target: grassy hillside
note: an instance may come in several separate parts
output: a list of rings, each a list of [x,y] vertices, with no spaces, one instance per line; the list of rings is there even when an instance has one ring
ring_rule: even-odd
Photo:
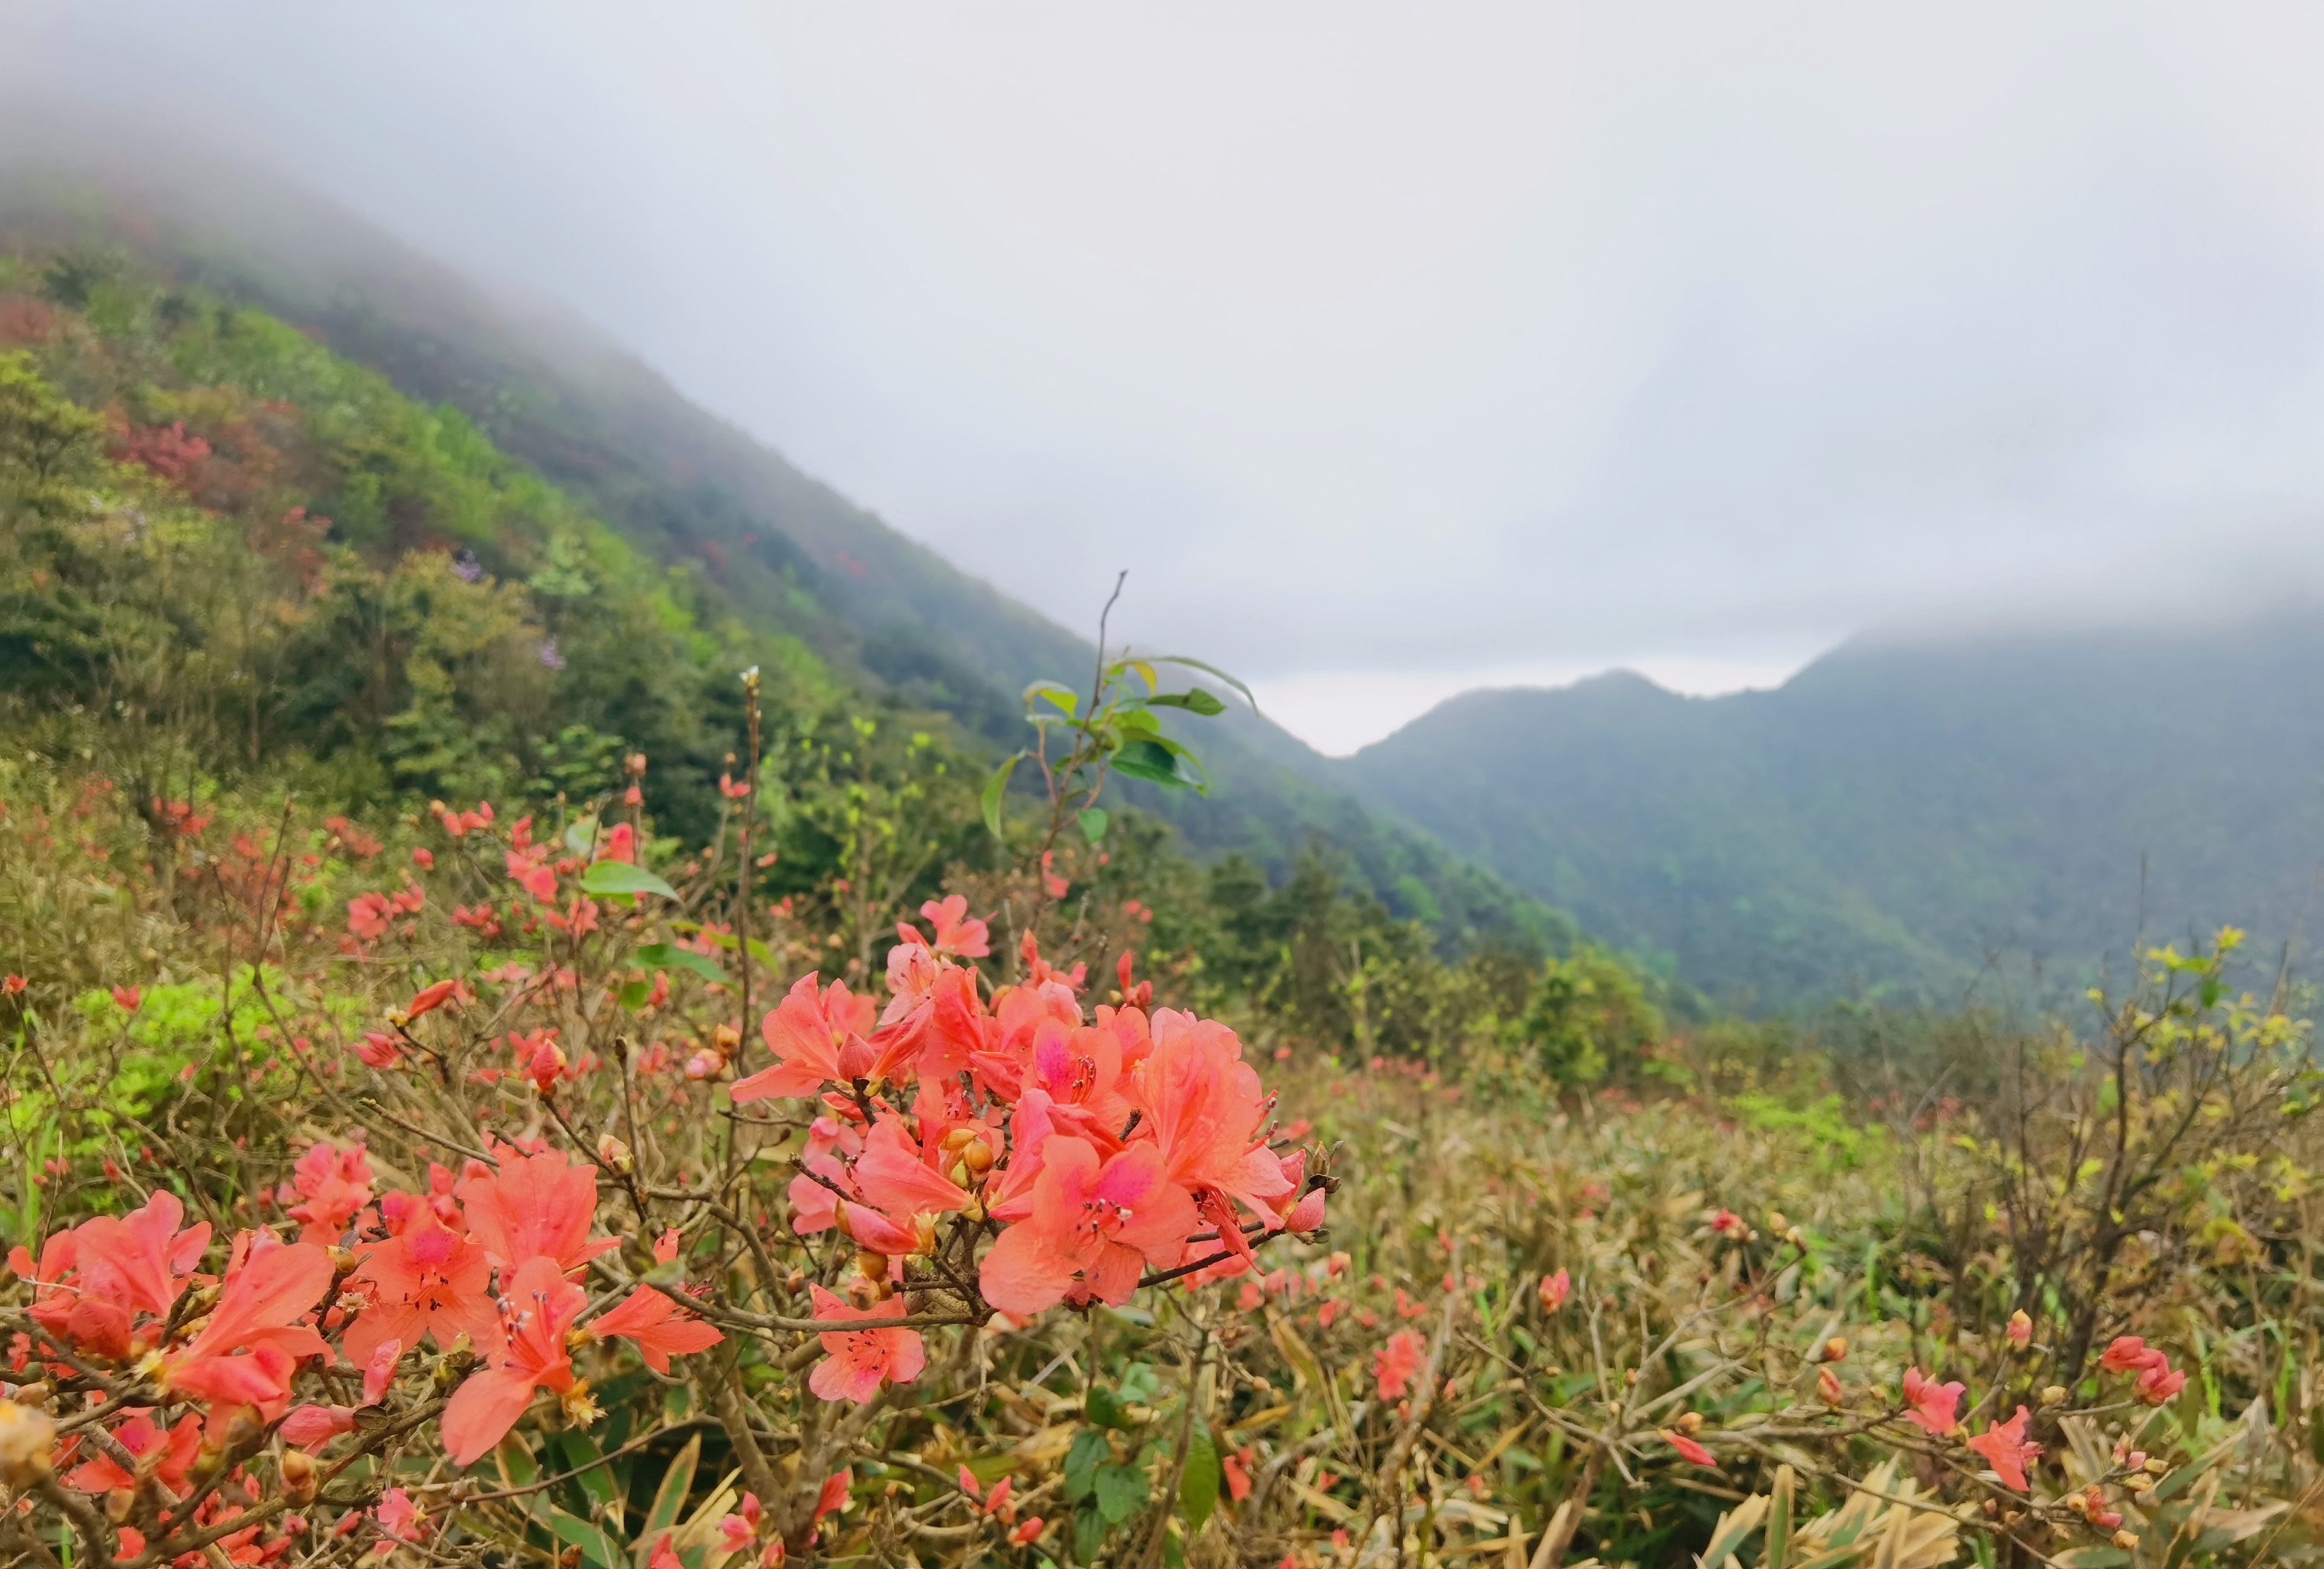
[[[2324,844],[2324,630],[2312,614],[2284,614],[2235,627],[2073,632],[1850,644],[1775,691],[1708,700],[1682,698],[1624,674],[1561,690],[1477,692],[1451,702],[1351,761],[1353,777],[1446,841],[1617,940],[1669,956],[1679,976],[1724,1000],[1761,1006],[1867,991],[1895,999],[1958,997],[1997,958],[2022,987],[2037,963],[2053,983],[2075,985],[2110,957],[2118,971],[2140,931],[2154,941],[2235,919],[2271,952],[2301,928]]]
[[[97,276],[152,281],[266,313],[381,377],[400,394],[469,427],[501,456],[542,477],[642,563],[680,572],[706,616],[776,641],[836,686],[954,718],[967,737],[1013,747],[1023,731],[1018,691],[1036,678],[1075,679],[1090,666],[1091,645],[911,541],[736,429],[689,403],[647,365],[557,312],[495,300],[316,198],[196,167],[136,178],[0,160],[0,248],[33,259],[63,257]],[[1302,853],[1319,846],[1399,916],[1425,919],[1456,947],[1501,937],[1559,949],[1571,945],[1572,923],[1354,798],[1314,752],[1248,713],[1222,727],[1205,750],[1219,787],[1204,800],[1138,798],[1171,819],[1198,854],[1244,853],[1280,880]]]

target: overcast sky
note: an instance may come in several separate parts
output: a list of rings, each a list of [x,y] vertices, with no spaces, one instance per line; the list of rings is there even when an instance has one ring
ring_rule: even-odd
[[[957,562],[1082,628],[1120,565],[1134,570],[1120,627],[1246,672],[1276,717],[1329,751],[1360,744],[1467,685],[1558,681],[1621,663],[1691,691],[1771,683],[1855,630],[1951,617],[2124,614],[2181,603],[2314,591],[2324,558],[2324,9],[2287,4],[1816,5],[1211,3],[307,5],[14,0],[0,5],[0,92],[120,109],[298,177],[447,263],[567,303],[720,411]]]

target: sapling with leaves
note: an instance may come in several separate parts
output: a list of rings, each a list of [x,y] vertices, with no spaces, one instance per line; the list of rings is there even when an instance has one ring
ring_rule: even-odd
[[[1164,731],[1164,714],[1175,712],[1212,718],[1226,711],[1224,700],[1201,686],[1167,692],[1159,670],[1169,666],[1203,672],[1233,688],[1257,709],[1256,698],[1242,682],[1204,660],[1183,655],[1148,656],[1109,651],[1106,637],[1111,611],[1121,590],[1124,571],[1101,614],[1095,669],[1087,695],[1053,680],[1036,681],[1024,690],[1028,721],[1036,732],[1035,743],[1005,758],[986,780],[981,803],[987,828],[997,837],[1002,835],[1004,796],[1019,764],[1030,759],[1041,773],[1047,809],[1034,852],[1047,903],[1064,899],[1071,884],[1054,869],[1058,848],[1070,826],[1091,846],[1103,840],[1111,821],[1111,809],[1099,804],[1110,776],[1116,774],[1168,789],[1208,793],[1210,777],[1194,751]],[[1038,931],[1038,909],[1029,929]]]

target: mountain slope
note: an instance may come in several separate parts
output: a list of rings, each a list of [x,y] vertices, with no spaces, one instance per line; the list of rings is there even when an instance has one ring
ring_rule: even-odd
[[[647,558],[687,570],[695,587],[757,631],[795,637],[852,688],[952,715],[964,730],[1005,748],[1023,736],[1019,689],[1034,678],[1078,678],[1093,660],[1092,646],[904,537],[733,426],[691,404],[640,360],[554,309],[491,296],[319,199],[177,156],[165,171],[146,162],[134,175],[87,156],[62,162],[20,141],[14,156],[0,150],[0,249],[74,252],[102,266],[113,259],[264,310],[383,374],[405,395],[459,411],[491,440],[573,495]],[[1322,757],[1247,712],[1205,730],[1204,751],[1219,786],[1208,800],[1138,798],[1170,817],[1198,852],[1243,851],[1279,875],[1305,846],[1319,840],[1397,914],[1426,918],[1455,945],[1502,935],[1557,947],[1571,940],[1571,923],[1351,795]]]
[[[1672,956],[1679,976],[1723,1001],[1760,1007],[1866,990],[1897,997],[1957,997],[1991,960],[2043,964],[2061,983],[2078,983],[2111,957],[2117,970],[2139,931],[2156,942],[2227,921],[2250,928],[2269,957],[2301,924],[2324,844],[2324,625],[2312,612],[2282,613],[2236,625],[1855,642],[1818,661],[1778,691],[1686,699],[1621,673],[1556,691],[1478,691],[1453,700],[1350,761],[1348,773],[1374,796],[1609,938]]]

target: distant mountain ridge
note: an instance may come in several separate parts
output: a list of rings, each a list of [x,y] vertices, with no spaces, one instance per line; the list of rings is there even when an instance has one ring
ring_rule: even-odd
[[[1625,672],[1556,690],[1478,691],[1454,698],[1346,762],[1361,789],[1609,938],[1665,957],[1676,974],[1722,1002],[1768,1008],[1844,993],[1958,1001],[1997,960],[2021,989],[2036,964],[2057,984],[2079,984],[2109,962],[2119,974],[2140,932],[2158,943],[2229,922],[2250,928],[2265,964],[2302,928],[2324,847],[2324,615],[2298,608],[2235,624],[1857,641],[1816,661],[1777,691],[1683,698]]]
[[[0,134],[0,247],[97,246],[280,318],[384,375],[408,396],[458,408],[496,445],[578,498],[650,558],[702,574],[750,623],[792,638],[842,686],[951,715],[964,731],[1012,748],[1025,736],[1019,692],[1033,678],[1084,679],[1093,645],[906,537],[736,427],[693,404],[636,355],[555,309],[495,297],[316,196],[162,149],[129,165],[28,134]],[[1170,817],[1197,851],[1240,851],[1279,875],[1310,844],[1327,843],[1342,868],[1401,916],[1426,919],[1454,946],[1505,937],[1555,947],[1572,941],[1572,923],[1356,797],[1321,755],[1265,720],[1241,710],[1205,728],[1204,752],[1218,785],[1210,799],[1189,801],[1132,787],[1132,798]]]

